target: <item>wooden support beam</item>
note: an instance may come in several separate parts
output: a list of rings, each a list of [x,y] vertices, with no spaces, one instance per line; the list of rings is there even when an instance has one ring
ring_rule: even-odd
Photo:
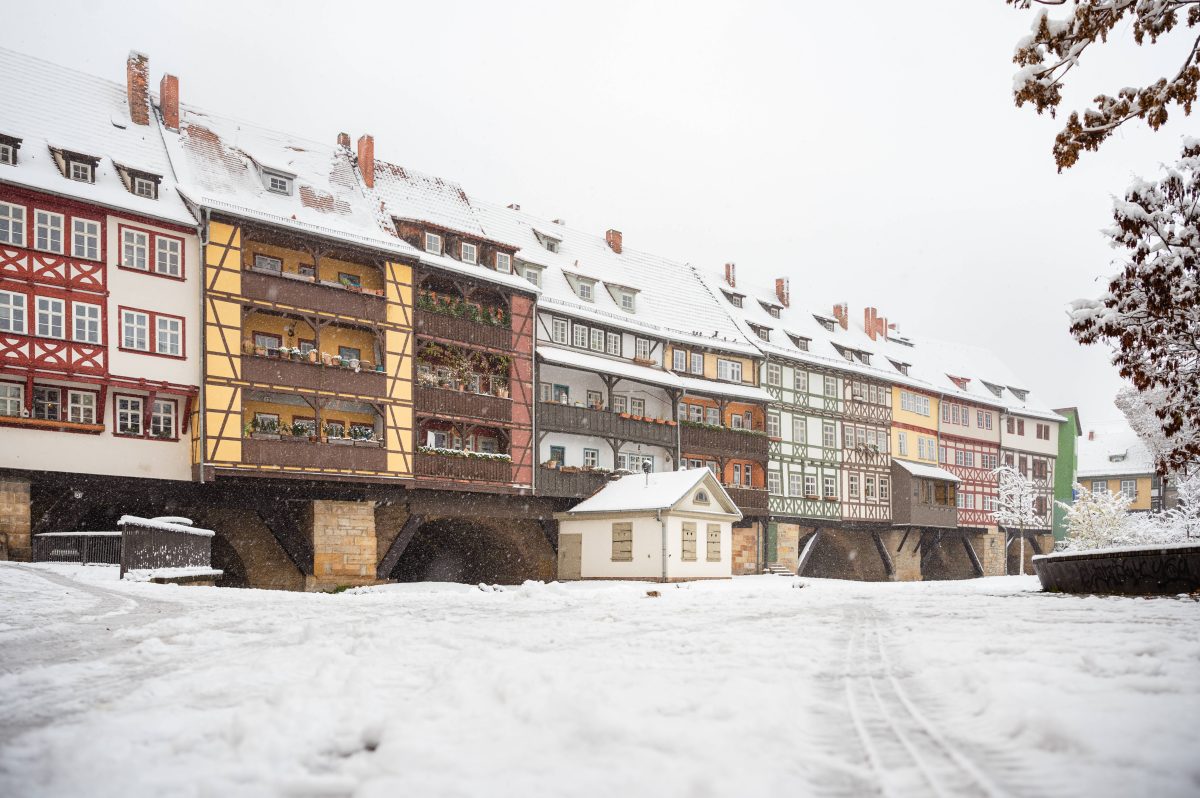
[[[904,545],[908,538],[912,528],[906,528],[903,536],[897,548],[897,553],[902,552]]]
[[[424,521],[425,516],[420,514],[411,514],[395,538],[377,567],[377,579],[388,579],[405,551]]]
[[[972,545],[968,536],[964,535],[961,539],[965,550],[975,572],[977,576],[983,577],[984,573],[982,565]]]
[[[809,562],[821,535],[821,528],[816,528],[812,534],[808,538],[805,544],[802,548],[796,571],[797,575],[802,576]]]
[[[1038,542],[1034,533],[1026,532],[1025,536],[1036,555],[1040,555],[1044,554],[1039,543]]]
[[[878,531],[872,531],[871,535],[874,543],[884,565],[889,580],[895,580],[896,573],[894,564],[886,547]]]
[[[922,536],[920,562],[921,566],[923,567],[927,559],[941,542],[943,534],[940,530],[935,535],[932,543],[926,543],[923,534]]]
[[[276,500],[257,507],[255,511],[291,560],[304,575],[314,575],[314,552],[311,532],[302,529],[290,501],[284,500]]]

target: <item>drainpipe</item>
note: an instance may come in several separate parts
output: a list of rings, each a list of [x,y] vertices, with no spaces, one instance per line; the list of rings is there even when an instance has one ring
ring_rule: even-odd
[[[656,518],[660,523],[661,530],[662,558],[662,574],[661,581],[665,584],[668,580],[668,567],[667,563],[668,553],[668,544],[667,519],[663,517],[662,510],[656,510]]]
[[[206,277],[205,273],[206,263],[206,250],[210,220],[210,210],[204,207],[201,212],[201,221],[198,227],[200,262],[199,267],[200,317],[199,321],[200,335],[199,390],[198,403],[198,421],[195,432],[198,437],[199,484],[205,484],[206,434],[206,392],[205,388],[206,366],[206,332],[205,315],[206,311],[205,294]]]

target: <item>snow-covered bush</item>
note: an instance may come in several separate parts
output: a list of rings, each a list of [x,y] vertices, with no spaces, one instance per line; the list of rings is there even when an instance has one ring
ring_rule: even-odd
[[[1080,551],[1128,544],[1124,542],[1130,526],[1130,517],[1128,511],[1131,499],[1123,493],[1112,493],[1106,489],[1094,491],[1077,484],[1075,500],[1071,503],[1056,502],[1065,512],[1067,535],[1063,548],[1067,551]]]

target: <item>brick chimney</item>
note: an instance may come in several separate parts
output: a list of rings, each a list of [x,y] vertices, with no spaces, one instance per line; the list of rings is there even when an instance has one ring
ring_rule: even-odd
[[[345,132],[339,132],[337,138],[337,145],[346,149],[350,149],[350,135]]]
[[[886,318],[882,317],[876,317],[877,335],[887,341],[889,327]]]
[[[735,270],[735,263],[725,263],[725,282],[731,287],[736,287]]]
[[[614,229],[609,229],[605,235],[606,242],[612,251],[617,254],[622,254],[622,233]]]
[[[374,175],[375,169],[373,136],[365,134],[359,137],[357,144],[357,153],[359,169],[362,174],[365,185],[369,188],[374,188]]]
[[[149,124],[148,62],[148,55],[135,51],[130,51],[127,60],[127,97],[130,116],[133,124],[145,126]]]
[[[775,289],[776,295],[780,303],[785,307],[790,307],[790,299],[789,282],[787,278],[777,278],[775,282]]]
[[[875,340],[877,335],[878,329],[877,309],[873,307],[864,307],[864,329],[871,340]]]
[[[177,77],[169,74],[164,74],[160,82],[160,104],[164,125],[171,130],[178,131],[180,118],[179,105],[179,81]]]
[[[1093,430],[1089,430],[1088,435],[1088,440],[1090,441],[1094,441],[1095,439],[1095,431]]]
[[[848,303],[839,303],[833,307],[833,315],[843,329],[848,329]]]

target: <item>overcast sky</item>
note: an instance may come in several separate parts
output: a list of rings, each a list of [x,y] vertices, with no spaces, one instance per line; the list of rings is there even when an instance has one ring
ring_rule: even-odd
[[[793,301],[819,310],[847,300],[853,317],[872,304],[905,332],[993,347],[1049,404],[1080,406],[1085,425],[1119,415],[1110,402],[1120,384],[1103,348],[1077,346],[1067,331],[1065,303],[1101,291],[1113,257],[1099,231],[1111,220],[1111,195],[1177,154],[1181,135],[1196,124],[1180,116],[1156,134],[1132,125],[1063,176],[1056,174],[1049,149],[1061,123],[1012,106],[1012,50],[1031,20],[998,0],[834,3],[469,2],[307,3],[224,2],[117,3],[90,1],[22,4],[7,11],[0,44],[119,81],[130,48],[148,53],[154,86],[163,70],[180,76],[183,101],[331,144],[339,131],[374,134],[378,157],[460,181],[470,193],[601,233],[610,226],[624,231],[625,244],[711,268],[733,260],[742,275],[790,276]],[[1081,107],[1092,95],[1151,80],[1178,69],[1183,41],[1153,49],[1133,47],[1123,27],[1119,45],[1090,50],[1067,91],[1068,107]]]

